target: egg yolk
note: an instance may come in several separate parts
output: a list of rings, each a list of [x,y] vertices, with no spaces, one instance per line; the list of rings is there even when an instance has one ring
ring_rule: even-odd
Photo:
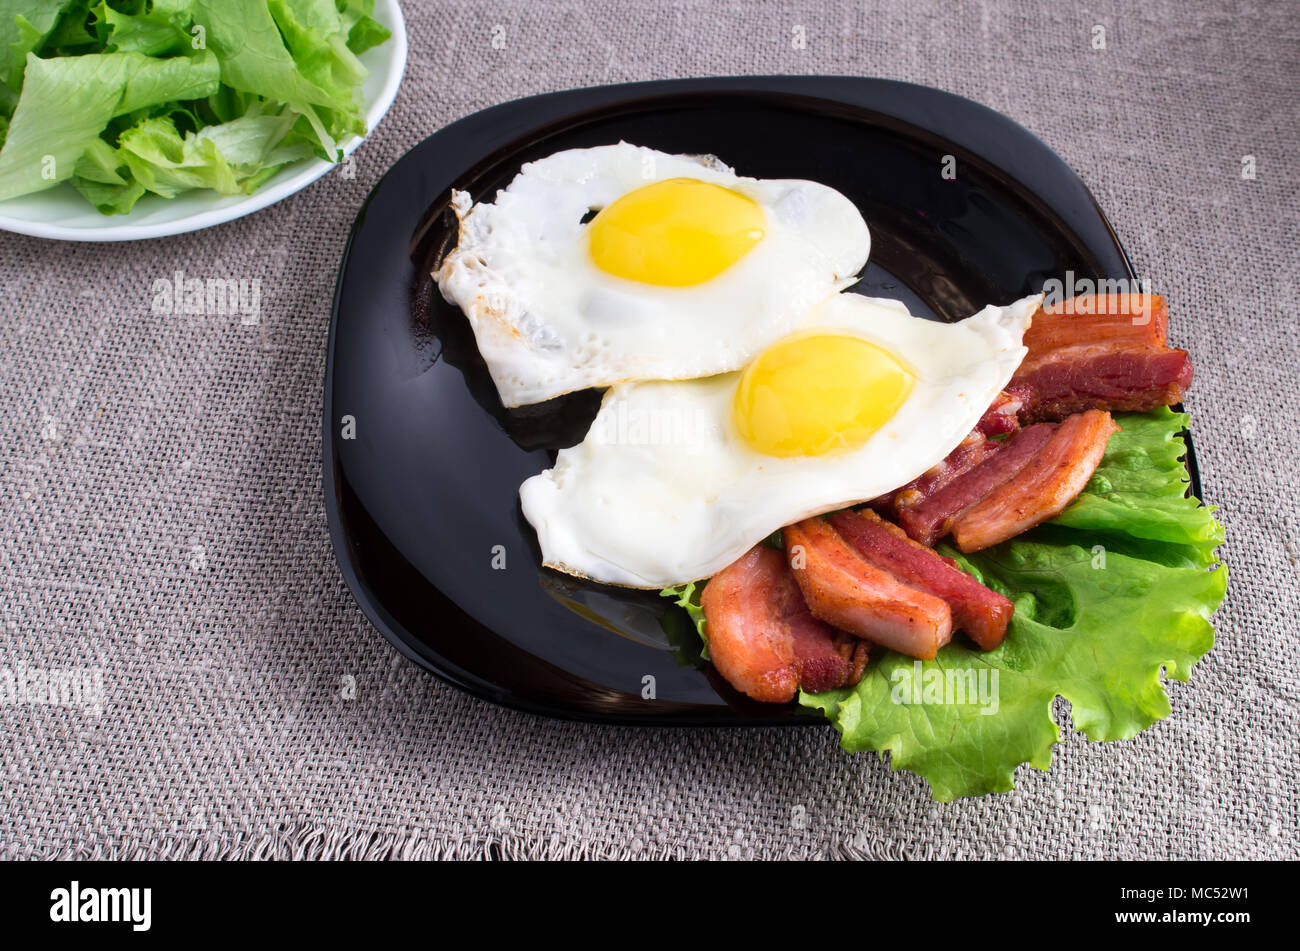
[[[628,192],[600,211],[589,224],[590,252],[596,266],[611,275],[648,284],[677,287],[695,285],[715,277],[745,256],[764,237],[765,219],[762,208],[750,198],[721,186],[692,179],[680,178],[656,182]]]
[[[862,445],[893,416],[911,391],[916,378],[891,353],[863,338],[833,334],[815,334],[788,338],[768,348],[743,371],[734,399],[733,416],[737,429],[749,445],[762,454],[782,457],[822,455],[852,449]]]

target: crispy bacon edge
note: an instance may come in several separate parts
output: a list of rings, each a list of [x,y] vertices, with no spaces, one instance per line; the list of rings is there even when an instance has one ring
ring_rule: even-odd
[[[760,544],[713,577],[705,587],[701,599],[707,623],[709,654],[716,669],[733,687],[761,702],[790,702],[800,687],[815,693],[858,683],[868,660],[869,645],[819,620],[812,615],[781,551]]]

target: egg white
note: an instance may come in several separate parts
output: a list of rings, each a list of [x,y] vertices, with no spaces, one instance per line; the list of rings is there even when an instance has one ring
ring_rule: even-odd
[[[452,205],[460,220],[458,244],[435,274],[442,295],[465,312],[502,401],[507,407],[535,403],[576,390],[631,380],[695,378],[737,369],[767,345],[782,336],[826,296],[849,285],[866,262],[870,246],[869,230],[855,206],[836,190],[811,181],[746,179],[711,157],[678,156],[624,144],[564,151],[524,166],[518,176],[489,203],[473,204],[469,194],[454,191]],[[722,185],[754,200],[767,218],[764,237],[740,260],[708,281],[685,287],[658,286],[617,277],[600,270],[591,260],[583,217],[644,185],[670,178],[689,178]]]
[[[1030,296],[1005,307],[988,307],[962,322],[945,324],[911,316],[900,302],[839,293],[818,307],[798,329],[856,335],[885,347],[915,374],[915,385],[895,415],[859,448],[832,455],[785,458],[759,454],[739,436],[732,421],[732,404],[740,372],[691,381],[626,383],[609,389],[588,435],[580,445],[560,451],[555,466],[524,482],[520,491],[523,513],[537,532],[546,566],[609,584],[646,588],[668,587],[712,576],[778,528],[808,517],[866,501],[906,484],[943,459],[972,429],[1026,355],[1021,340],[1042,295]]]

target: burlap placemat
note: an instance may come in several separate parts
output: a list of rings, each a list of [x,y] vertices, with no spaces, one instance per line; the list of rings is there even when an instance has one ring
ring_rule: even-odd
[[[1108,3],[1092,11],[1037,3],[619,3],[407,3],[411,59],[396,107],[357,156],[355,178],[334,173],[297,196],[241,221],[173,239],[98,247],[1,236],[4,314],[0,337],[0,668],[84,678],[83,703],[1,707],[0,855],[151,857],[360,856],[736,856],[1278,857],[1297,855],[1297,612],[1300,607],[1300,400],[1296,388],[1300,22],[1285,4]],[[867,755],[847,756],[828,730],[625,730],[552,722],[479,703],[423,674],[392,651],[355,607],[333,562],[321,504],[319,414],[330,293],[348,227],[369,188],[398,155],[450,120],[513,97],[569,87],[653,78],[738,73],[843,73],[915,80],[977,99],[1026,125],[1068,159],[1096,194],[1144,275],[1172,302],[1174,339],[1194,351],[1197,379],[1190,398],[1207,499],[1221,506],[1233,575],[1216,646],[1187,685],[1171,685],[1174,715],[1129,743],[1063,743],[1050,773],[1022,769],[1016,793],[937,806],[921,781]],[[259,313],[242,318],[155,313],[152,287],[176,273],[261,282]]]

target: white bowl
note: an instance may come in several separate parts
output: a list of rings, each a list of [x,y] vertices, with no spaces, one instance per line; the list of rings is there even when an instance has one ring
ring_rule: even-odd
[[[48,190],[0,202],[0,229],[46,238],[75,241],[121,241],[163,237],[202,229],[253,213],[299,191],[337,166],[333,163],[315,158],[286,165],[251,195],[227,196],[207,189],[188,191],[172,199],[145,194],[129,214],[107,216],[99,212],[66,182]],[[359,58],[370,72],[362,87],[367,134],[373,130],[391,106],[403,76],[408,51],[404,21],[397,0],[377,0],[374,16],[394,34],[388,41],[363,53]],[[345,154],[351,154],[363,139],[354,136],[340,144]]]

